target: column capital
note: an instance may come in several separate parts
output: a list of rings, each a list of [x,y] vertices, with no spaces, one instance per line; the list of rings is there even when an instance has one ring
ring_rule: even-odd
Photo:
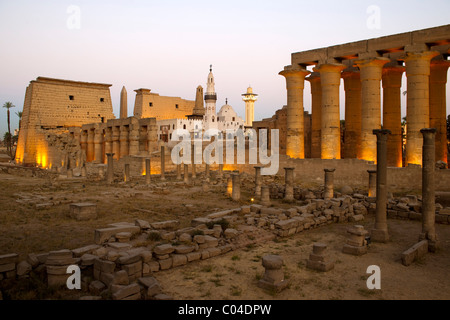
[[[381,57],[371,57],[373,58],[361,59],[355,60],[355,65],[357,65],[360,69],[361,71],[361,68],[370,67],[374,67],[378,66],[381,67],[390,62],[391,61],[389,58]]]
[[[286,86],[288,90],[291,89],[303,89],[304,87],[304,83],[305,77],[311,73],[307,70],[299,67],[288,66],[284,68],[284,70],[279,72],[279,75],[285,76],[286,80]]]
[[[439,59],[435,59],[438,57],[431,59],[431,67],[440,68],[446,68],[450,67],[450,62],[449,60],[445,60],[441,58]]]
[[[433,58],[439,55],[440,53],[436,51],[406,51],[405,58],[404,56],[404,61],[418,60],[422,60],[429,61]]]
[[[279,72],[279,75],[281,75],[287,78],[290,77],[298,77],[303,78],[311,73],[311,72],[305,69],[300,67],[290,66],[286,66],[283,70]]]
[[[423,134],[434,134],[438,131],[437,130],[436,128],[424,128],[419,131]]]
[[[323,170],[326,172],[335,172],[336,169],[335,168],[333,169],[327,169],[327,168]]]
[[[309,77],[305,78],[305,80],[312,82],[310,83],[315,82],[320,82],[320,73],[318,72],[312,72]]]
[[[377,173],[377,170],[370,169],[372,170],[367,170],[368,173],[371,174]]]
[[[379,135],[386,135],[391,134],[391,131],[387,129],[374,129],[373,132],[373,134],[378,136]]]
[[[341,77],[345,79],[350,78],[360,78],[360,70],[356,67],[352,66],[343,70],[341,74]]]
[[[329,63],[325,64],[320,64],[316,66],[313,70],[322,74],[323,73],[335,72],[339,72],[343,71],[346,67],[344,64],[336,63]]]

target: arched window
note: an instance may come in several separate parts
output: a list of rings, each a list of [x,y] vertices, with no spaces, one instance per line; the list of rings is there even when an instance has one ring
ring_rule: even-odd
[[[183,127],[183,129],[186,129],[186,124],[184,124]]]
[[[214,117],[212,117],[212,122],[214,122]]]

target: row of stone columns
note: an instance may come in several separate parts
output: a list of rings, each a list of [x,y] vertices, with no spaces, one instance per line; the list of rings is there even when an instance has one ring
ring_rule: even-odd
[[[358,158],[376,162],[376,139],[371,132],[375,129],[381,129],[381,101],[380,82],[383,87],[383,128],[391,131],[392,135],[387,145],[388,151],[388,166],[402,167],[401,90],[402,75],[406,70],[407,82],[407,128],[406,163],[422,164],[422,138],[420,132],[420,128],[437,127],[436,144],[436,159],[447,162],[446,115],[445,87],[447,80],[447,72],[450,62],[440,56],[433,60],[439,52],[417,50],[417,52],[407,52],[403,58],[406,68],[399,61],[381,57],[369,57],[354,61],[354,67],[347,67],[339,63],[328,63],[317,65],[311,75],[305,79],[311,82],[312,106],[312,158],[341,159],[340,131],[339,94],[340,78],[344,78],[345,99],[345,143],[343,147],[344,158]],[[305,78],[310,72],[300,66],[289,66],[279,73],[286,78],[287,98],[287,123],[286,154],[293,158],[304,158],[303,91]]]
[[[86,153],[86,162],[93,162],[104,163],[106,160],[103,155],[109,153],[114,153],[114,159],[117,160],[128,155],[137,155],[139,151],[140,138],[139,127],[135,125],[124,125],[102,128],[98,127],[94,128],[90,128],[82,131],[80,138],[80,143],[81,147]],[[154,141],[151,130],[147,130],[146,142],[148,150],[151,150],[151,145]]]

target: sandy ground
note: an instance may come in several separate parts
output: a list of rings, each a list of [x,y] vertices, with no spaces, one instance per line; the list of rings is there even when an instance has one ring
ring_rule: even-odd
[[[346,230],[351,224],[333,224],[300,233],[289,238],[272,241],[230,252],[221,256],[154,274],[163,287],[164,292],[178,299],[328,299],[450,299],[450,279],[447,274],[450,269],[450,225],[436,225],[441,245],[440,251],[434,254],[428,254],[421,260],[408,267],[401,265],[400,254],[417,242],[422,223],[416,221],[388,220],[392,240],[386,244],[371,244],[368,254],[358,257],[341,253],[346,236]],[[151,192],[141,184],[108,186],[101,182],[89,181],[64,181],[52,182],[48,179],[18,177],[0,173],[0,254],[16,252],[23,258],[29,253],[63,249],[72,249],[93,243],[94,229],[119,221],[134,221],[137,217],[151,222],[172,219],[180,219],[181,227],[189,225],[192,218],[222,209],[250,203],[250,188],[242,188],[244,200],[239,204],[234,203],[220,192],[202,192],[200,186],[189,188],[179,185],[169,189],[162,188]],[[290,281],[289,287],[278,294],[261,289],[256,286],[264,271],[260,259],[267,254],[277,254],[283,257],[285,277]],[[335,268],[327,273],[312,271],[305,267],[314,242],[328,243],[328,254],[335,262]],[[77,222],[66,215],[71,201],[92,201],[98,203],[99,217],[94,221]],[[378,265],[381,269],[381,290],[368,290],[366,286],[367,268],[371,265]],[[56,204],[48,208],[37,210],[35,205],[51,201]],[[373,224],[373,217],[367,216],[363,224],[369,229]],[[16,199],[26,199],[21,204]]]
[[[436,254],[429,254],[419,261],[408,267],[401,265],[401,253],[415,243],[421,230],[420,222],[389,220],[391,240],[388,244],[371,244],[368,254],[358,257],[341,253],[346,236],[346,231],[350,224],[334,224],[303,232],[285,240],[270,242],[247,249],[235,251],[216,258],[212,261],[200,261],[187,266],[156,274],[157,279],[161,282],[166,292],[176,299],[279,299],[283,300],[328,299],[450,299],[450,279],[447,274],[450,267],[450,226],[438,225],[437,230],[443,248]],[[284,275],[290,282],[289,288],[277,294],[258,288],[257,283],[264,271],[261,262],[261,257],[267,254],[278,254],[284,259]],[[335,269],[325,273],[310,270],[306,268],[306,261],[312,251],[313,242],[327,243],[329,257],[335,261]],[[378,265],[381,270],[381,290],[368,290],[366,285],[367,269],[371,265]],[[368,228],[373,225],[373,217],[369,217],[363,224]]]

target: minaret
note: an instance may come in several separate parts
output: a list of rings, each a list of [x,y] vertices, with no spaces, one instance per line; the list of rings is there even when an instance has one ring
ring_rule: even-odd
[[[123,87],[121,91],[120,102],[120,118],[123,119],[128,117],[127,106],[127,92],[124,86]]]
[[[246,93],[242,94],[243,98],[243,100],[245,103],[245,126],[247,127],[251,127],[254,120],[254,104],[257,99],[258,94],[254,94],[252,88],[249,86]]]
[[[203,90],[202,86],[198,86],[196,92],[195,105],[193,111],[193,115],[200,116],[206,115],[205,114],[205,112],[203,100]]]
[[[206,123],[209,124],[213,122],[217,122],[216,115],[216,104],[217,96],[215,90],[215,86],[214,77],[212,71],[212,65],[210,65],[210,72],[208,76],[207,83],[207,88],[205,96],[205,118],[204,118]],[[206,126],[209,127],[209,125]],[[215,127],[214,124],[213,127]]]

